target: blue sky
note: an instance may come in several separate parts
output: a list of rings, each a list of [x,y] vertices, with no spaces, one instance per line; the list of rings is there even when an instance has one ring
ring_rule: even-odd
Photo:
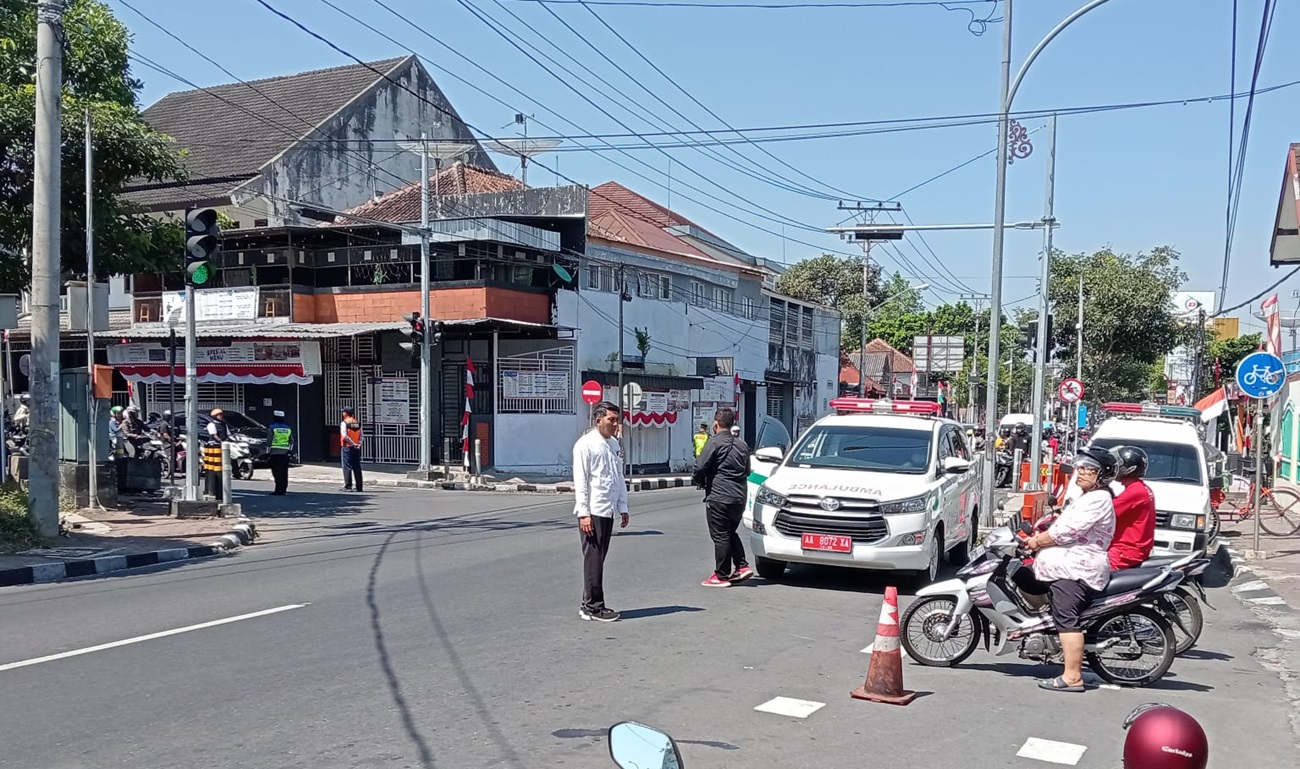
[[[993,22],[981,36],[968,29],[971,13],[936,6],[769,10],[592,6],[603,19],[706,106],[737,128],[996,112],[1002,25]],[[1061,117],[1058,132],[1056,188],[1057,246],[1071,253],[1104,247],[1133,252],[1168,243],[1182,252],[1188,291],[1217,289],[1224,247],[1229,105],[1224,101]],[[1021,110],[1196,98],[1229,92],[1231,0],[1114,0],[1081,19],[1049,46],[1029,73],[1014,106]],[[491,133],[510,136],[514,110],[536,115],[530,134],[621,133],[625,130],[478,21],[458,0],[383,0],[416,24],[409,26],[370,0],[333,0],[421,56],[466,121]],[[755,253],[792,261],[828,249],[851,250],[836,238],[765,220],[759,206],[810,227],[832,226],[845,217],[832,201],[796,193],[750,178],[691,148],[569,153],[539,157],[539,163],[592,186],[612,178],[665,204],[670,201],[675,210]],[[737,149],[759,165],[823,190],[828,186],[866,197],[887,198],[995,147],[996,125],[978,125],[763,145],[817,183],[798,175],[750,146]],[[136,7],[246,80],[350,62],[251,0],[227,0],[196,24],[192,5],[161,0],[129,0]],[[1268,247],[1288,144],[1300,139],[1300,86],[1258,96],[1255,105],[1227,298],[1231,306],[1258,292],[1284,274],[1268,266]],[[657,130],[616,103],[614,84],[675,129],[690,127],[618,72],[536,3],[516,0],[463,0],[574,69],[547,41],[552,41],[600,75],[601,94],[575,83],[588,97],[637,131]],[[989,291],[990,233],[928,233],[924,240],[872,252],[884,266],[931,283],[928,302],[953,300],[956,291]],[[993,211],[994,159],[990,156],[898,199],[916,223],[989,222]],[[639,80],[705,129],[721,124],[660,77],[580,5],[552,5],[552,10]],[[407,52],[315,0],[266,0],[357,56],[370,61]],[[134,49],[201,85],[229,82],[230,78],[127,10],[118,0],[108,2],[135,34]],[[1034,133],[1034,153],[1010,167],[1007,220],[1039,219],[1044,212],[1046,136]],[[1259,78],[1261,88],[1300,78],[1300,50],[1285,32],[1300,27],[1299,4],[1281,2]],[[1019,0],[1015,9],[1013,70],[1043,35],[1084,0]],[[1014,231],[1008,235],[1005,297],[1010,301],[1033,296],[1041,235]],[[1238,92],[1249,86],[1263,0],[1239,0]],[[146,104],[185,86],[137,65]],[[517,94],[439,47],[416,26],[447,41],[530,98]],[[509,108],[440,71],[441,66],[502,99]],[[530,183],[553,182],[555,175],[534,166]],[[927,260],[931,248],[952,274],[939,273]],[[1299,276],[1278,288],[1286,307]],[[648,181],[614,165],[616,161],[646,175]],[[991,6],[972,5],[973,12],[986,16]],[[689,190],[688,183],[720,199]]]

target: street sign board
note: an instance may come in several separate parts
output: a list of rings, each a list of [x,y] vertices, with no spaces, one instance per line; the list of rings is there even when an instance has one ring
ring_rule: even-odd
[[[1058,388],[1058,394],[1061,400],[1067,403],[1077,403],[1082,399],[1084,392],[1084,385],[1078,378],[1067,378],[1062,380]]]
[[[1078,412],[1077,427],[1081,429],[1086,428],[1088,423],[1088,409],[1086,405],[1081,403],[1078,408]]]
[[[623,403],[622,405],[624,410],[637,410],[641,405],[643,397],[643,390],[641,386],[634,382],[624,384],[623,393]]]
[[[581,394],[583,401],[588,404],[594,404],[599,402],[603,396],[603,390],[601,384],[593,380],[588,380],[582,384]]]
[[[1246,356],[1237,366],[1235,378],[1239,388],[1249,397],[1256,399],[1265,399],[1279,392],[1282,388],[1286,380],[1285,365],[1279,357],[1271,353],[1260,351]]]

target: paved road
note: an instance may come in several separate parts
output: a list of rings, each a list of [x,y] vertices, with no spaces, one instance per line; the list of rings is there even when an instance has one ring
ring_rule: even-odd
[[[1154,689],[1058,694],[1036,690],[1029,678],[1045,670],[979,652],[955,671],[906,666],[907,685],[927,694],[905,709],[850,700],[847,693],[862,681],[885,581],[854,573],[800,568],[779,585],[760,581],[722,591],[697,586],[709,570],[710,548],[695,491],[665,491],[633,496],[633,527],[614,538],[607,592],[626,620],[611,626],[577,620],[578,544],[566,497],[379,490],[356,497],[314,492],[282,499],[246,497],[246,506],[276,539],[225,559],[84,582],[10,589],[0,593],[0,767],[91,767],[595,767],[610,766],[602,732],[617,719],[638,719],[667,730],[681,741],[687,768],[951,765],[975,768],[1051,766],[1016,754],[1030,737],[1087,747],[1077,767],[1118,767],[1122,719],[1135,705],[1156,699],[1186,707],[1209,727],[1216,766],[1295,766],[1297,754],[1279,675],[1251,658],[1257,647],[1271,643],[1267,626],[1220,589],[1199,651],[1177,663],[1171,677]],[[20,667],[5,665],[258,613],[254,616]],[[805,719],[754,710],[777,696],[820,704]]]

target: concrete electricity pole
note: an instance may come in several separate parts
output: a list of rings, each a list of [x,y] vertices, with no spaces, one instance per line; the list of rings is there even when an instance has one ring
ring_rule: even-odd
[[[1048,122],[1048,147],[1046,205],[1044,219],[1044,250],[1041,265],[1039,309],[1037,327],[1035,368],[1031,410],[1034,418],[1031,435],[1030,464],[1033,469],[1029,482],[1029,490],[1040,490],[1041,473],[1037,469],[1042,463],[1043,433],[1042,429],[1045,391],[1045,379],[1048,362],[1048,319],[1050,315],[1049,293],[1051,260],[1054,223],[1054,189],[1056,126],[1056,115],[1051,115]]]
[[[32,249],[32,329],[29,498],[31,515],[43,537],[57,537],[59,522],[59,393],[60,365],[59,306],[61,238],[61,138],[62,30],[63,3],[59,0],[47,0],[37,4],[37,41],[35,98],[34,175]]]
[[[966,421],[975,424],[979,423],[976,413],[976,398],[978,374],[978,357],[979,343],[978,336],[980,329],[980,317],[983,307],[983,301],[989,297],[984,294],[972,294],[960,294],[959,300],[972,302],[975,319],[975,329],[972,347],[972,356],[968,386],[968,413]]]
[[[421,224],[420,243],[421,265],[421,320],[424,330],[421,341],[419,375],[420,398],[419,429],[420,442],[419,459],[419,469],[424,472],[431,469],[432,439],[432,356],[431,339],[433,332],[430,318],[431,268],[429,220],[430,199],[428,161],[429,153],[427,136],[421,133]]]
[[[869,302],[868,294],[871,263],[870,251],[875,239],[864,236],[861,240],[864,256],[862,289],[864,306],[860,327],[859,395],[865,399],[866,394],[865,379],[865,367],[868,325],[868,312],[866,308]],[[840,202],[837,207],[840,210],[850,210],[862,215],[864,224],[874,224],[877,213],[901,211],[901,204],[878,202],[869,206],[860,202],[850,205]]]

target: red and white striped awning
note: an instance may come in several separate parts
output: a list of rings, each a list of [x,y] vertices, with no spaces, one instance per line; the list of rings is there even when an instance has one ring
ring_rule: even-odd
[[[280,384],[309,385],[315,377],[305,372],[303,364],[299,363],[256,364],[234,363],[197,366],[197,378],[200,383]],[[172,372],[166,364],[135,364],[117,366],[118,373],[132,383],[162,384],[170,382]],[[184,365],[176,365],[174,373],[176,381],[183,381],[186,373]]]

